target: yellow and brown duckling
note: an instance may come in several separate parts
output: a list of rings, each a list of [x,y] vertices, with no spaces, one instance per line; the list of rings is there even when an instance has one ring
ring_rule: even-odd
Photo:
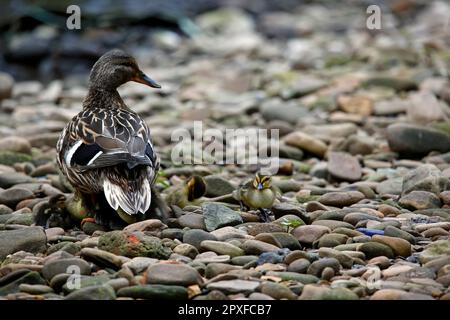
[[[87,217],[87,211],[83,206],[81,200],[72,195],[64,194],[56,194],[49,197],[48,201],[40,205],[33,208],[34,219],[36,224],[47,228],[52,227],[72,228],[74,226],[81,220]]]
[[[199,176],[195,175],[188,179],[184,182],[169,189],[167,193],[166,201],[168,205],[175,205],[182,209],[183,208],[188,205],[197,205],[201,203],[201,198],[205,195],[206,191],[206,184],[203,178]]]
[[[270,222],[270,209],[273,205],[277,197],[278,193],[276,189],[271,183],[271,176],[263,175],[257,173],[253,180],[247,182],[240,186],[233,194],[234,198],[240,202],[241,206],[241,210],[255,209],[259,211],[261,220],[265,222]]]
[[[128,215],[144,214],[149,209],[152,199],[151,189],[159,168],[159,160],[153,149],[148,126],[140,116],[127,107],[117,91],[118,87],[127,82],[132,81],[138,82],[154,88],[161,88],[158,84],[141,71],[133,57],[121,50],[113,50],[104,54],[94,65],[91,71],[88,92],[83,104],[83,110],[70,121],[62,132],[57,145],[57,161],[62,172],[76,191],[76,196],[82,199],[84,205],[98,224],[106,225],[115,213],[100,207],[105,204],[116,211],[120,209]]]

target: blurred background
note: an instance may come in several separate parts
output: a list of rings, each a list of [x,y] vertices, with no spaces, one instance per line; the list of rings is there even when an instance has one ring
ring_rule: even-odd
[[[417,46],[430,50],[444,50],[441,68],[447,67],[448,21],[448,3],[423,0],[395,0],[385,1],[375,0],[315,1],[293,0],[154,0],[150,1],[132,0],[37,1],[13,0],[0,2],[0,69],[9,73],[17,80],[34,79],[47,80],[86,73],[100,55],[110,48],[123,47],[137,55],[146,63],[152,63],[160,66],[182,64],[194,57],[205,56],[225,56],[229,58],[244,52],[252,52],[254,60],[269,59],[273,62],[289,62],[293,68],[320,68],[375,60],[377,68],[390,68],[402,63],[413,64],[419,62],[410,47]],[[375,33],[366,28],[366,8],[374,3],[382,9],[382,30]],[[69,15],[66,10],[70,4],[77,4],[81,10],[81,30],[68,30],[65,23]],[[375,54],[368,48],[368,44],[383,48],[384,52]],[[446,34],[438,34],[446,29]]]

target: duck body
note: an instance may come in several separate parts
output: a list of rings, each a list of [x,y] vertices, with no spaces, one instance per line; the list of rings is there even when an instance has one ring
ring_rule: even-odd
[[[147,81],[154,86],[159,86],[140,71],[132,57],[119,50],[114,50],[103,55],[93,67],[88,94],[83,103],[83,110],[70,121],[61,134],[57,146],[57,161],[61,171],[76,191],[76,196],[81,197],[86,208],[95,213],[96,222],[103,224],[100,217],[105,205],[116,211],[120,209],[129,215],[143,214],[150,208],[152,197],[151,189],[159,168],[159,161],[151,142],[149,128],[141,117],[126,106],[116,89],[121,84],[131,80],[140,82]]]
[[[242,185],[236,190],[233,193],[234,198],[239,201],[241,205],[241,209],[254,209],[259,210],[260,214],[260,219],[265,222],[270,222],[270,209],[273,205],[277,198],[278,191],[275,187],[271,185],[271,176],[262,176],[257,174],[253,180],[247,182]]]

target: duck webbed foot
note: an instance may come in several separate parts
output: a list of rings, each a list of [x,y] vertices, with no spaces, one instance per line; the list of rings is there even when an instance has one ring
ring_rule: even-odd
[[[270,209],[263,208],[259,208],[258,210],[260,219],[262,222],[271,222],[271,218],[270,217],[271,213],[272,213]]]

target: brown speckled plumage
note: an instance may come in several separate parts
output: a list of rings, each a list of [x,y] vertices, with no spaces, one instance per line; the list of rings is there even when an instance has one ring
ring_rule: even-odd
[[[144,83],[152,87],[160,87],[156,83],[142,73],[132,57],[120,50],[113,50],[102,56],[96,63],[91,72],[89,89],[88,94],[83,103],[83,110],[70,121],[63,131],[57,144],[57,161],[62,171],[79,195],[84,198],[86,205],[93,207],[92,199],[104,194],[109,205],[115,209],[119,207],[129,214],[143,213],[149,208],[151,200],[150,188],[153,183],[159,168],[159,162],[150,139],[150,130],[141,117],[126,106],[115,88],[128,81],[134,81]]]

